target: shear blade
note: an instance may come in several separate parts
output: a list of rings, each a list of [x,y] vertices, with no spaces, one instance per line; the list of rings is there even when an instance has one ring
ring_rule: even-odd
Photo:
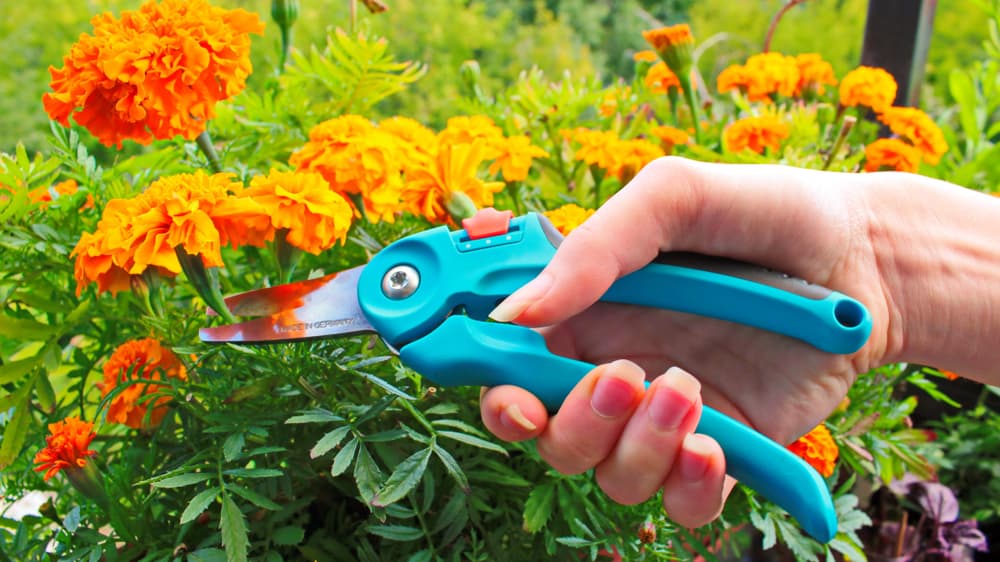
[[[218,343],[227,342],[241,342],[245,343],[287,341],[375,332],[361,310],[357,296],[357,286],[363,265],[345,271],[317,279],[251,291],[227,298],[225,303],[235,315],[263,317],[244,322],[200,329],[199,334],[202,341]]]

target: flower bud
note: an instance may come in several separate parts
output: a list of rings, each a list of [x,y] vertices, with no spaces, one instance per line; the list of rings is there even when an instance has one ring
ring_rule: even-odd
[[[271,7],[271,17],[278,25],[284,28],[289,27],[297,20],[299,12],[299,0],[272,0]]]
[[[460,224],[463,219],[474,217],[478,209],[475,204],[469,196],[463,192],[459,191],[452,191],[446,205],[449,214],[455,223]]]

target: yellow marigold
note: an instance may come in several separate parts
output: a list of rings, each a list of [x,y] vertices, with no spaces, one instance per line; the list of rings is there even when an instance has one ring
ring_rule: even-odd
[[[796,63],[800,72],[800,78],[796,90],[797,96],[811,89],[822,95],[825,91],[824,85],[836,85],[838,82],[834,74],[832,66],[817,53],[798,54],[795,58]]]
[[[41,187],[31,191],[28,194],[29,199],[34,203],[44,206],[48,203],[61,196],[74,195],[78,190],[78,183],[73,179],[69,179],[58,183],[50,187]]]
[[[641,50],[643,51],[638,51],[633,54],[633,60],[636,62],[656,62],[658,59],[658,55],[654,51],[650,50]]]
[[[665,155],[664,150],[659,146],[645,139],[630,139],[628,140],[620,140],[613,144],[610,150],[614,157],[610,163],[604,167],[608,175],[617,178],[623,183],[629,181],[642,168],[650,162]]]
[[[825,477],[832,475],[839,455],[839,449],[829,431],[824,424],[820,424],[790,445],[788,449],[814,467],[819,473]]]
[[[907,139],[915,146],[924,160],[930,164],[934,165],[938,163],[941,157],[948,149],[943,133],[936,123],[923,111],[917,108],[907,107],[888,107],[879,116],[880,121],[886,124],[895,134]]]
[[[378,130],[392,135],[399,141],[398,146],[402,153],[403,170],[405,171],[413,162],[424,162],[433,155],[437,145],[437,134],[433,131],[414,119],[400,116],[396,116],[382,121],[378,125]]]
[[[664,62],[660,61],[649,68],[644,80],[645,85],[654,93],[668,93],[669,89],[672,88],[682,91],[682,87],[678,76]]]
[[[686,144],[690,141],[690,136],[688,132],[672,126],[666,125],[662,125],[651,128],[650,133],[660,140],[661,146],[667,153],[671,152],[674,146]]]
[[[363,117],[352,115],[346,115],[322,122],[310,131],[309,140],[302,148],[291,156],[290,163],[300,170],[318,172],[325,178],[333,190],[342,194],[360,196],[369,220],[393,222],[396,213],[402,210],[401,196],[403,163],[399,161],[404,154],[397,135],[380,129]]]
[[[162,381],[169,378],[187,380],[186,370],[174,353],[154,339],[147,338],[140,340],[131,340],[117,347],[103,367],[103,382],[98,385],[104,397],[121,386],[108,406],[107,420],[111,422],[123,424],[136,429],[157,427],[167,413],[170,396],[152,396],[169,388],[164,384],[158,384],[151,381]]]
[[[93,422],[85,422],[74,416],[48,425],[50,435],[46,437],[46,446],[38,452],[34,458],[35,471],[45,472],[43,477],[46,481],[63,469],[81,469],[86,466],[86,458],[97,453],[88,448],[96,435],[93,431]]]
[[[881,68],[862,66],[847,73],[841,81],[839,90],[840,104],[845,107],[862,106],[870,108],[876,112],[880,112],[889,107],[894,101],[897,91],[897,84],[893,76]]]
[[[495,174],[500,170],[505,181],[511,182],[526,180],[533,158],[547,157],[548,153],[541,148],[531,143],[531,138],[525,135],[517,135],[505,139],[499,146],[500,154],[489,167],[489,174]]]
[[[503,141],[504,137],[502,129],[494,123],[492,119],[484,115],[452,117],[448,120],[445,129],[438,134],[438,146],[447,146],[463,144],[471,144],[477,141],[483,141],[484,159],[493,160],[499,153],[498,147]]]
[[[561,132],[564,138],[578,145],[573,158],[592,166],[596,166],[605,170],[613,166],[616,156],[613,149],[620,140],[615,132],[593,130],[582,128],[578,128],[571,130],[565,130]]]
[[[402,196],[409,209],[415,214],[422,216],[435,223],[453,223],[446,207],[453,193],[464,193],[478,209],[493,205],[493,194],[503,189],[504,184],[500,182],[485,182],[477,177],[477,172],[484,161],[487,148],[485,139],[476,142],[441,146],[438,151],[437,158],[426,167],[415,169],[408,173]]]
[[[254,177],[244,195],[261,204],[268,215],[274,228],[285,231],[285,240],[291,245],[313,254],[317,254],[333,246],[337,241],[344,242],[353,219],[353,210],[349,202],[341,195],[331,190],[323,176],[314,172],[286,172],[273,170],[266,176]]]
[[[592,209],[586,209],[575,204],[571,203],[543,213],[564,236],[581,224],[596,212]]]
[[[744,118],[736,121],[727,126],[723,133],[723,144],[729,152],[739,152],[748,149],[759,154],[763,154],[765,147],[777,151],[780,147],[781,141],[790,135],[789,126],[777,116],[772,114]]]
[[[242,9],[227,10],[210,5],[204,0],[164,0],[147,2],[137,11],[124,11],[119,19],[107,12],[92,19],[94,35],[83,33],[64,58],[62,68],[50,67],[52,92],[43,96],[44,107],[51,118],[68,127],[70,116],[97,137],[102,144],[121,146],[122,140],[131,139],[143,144],[180,135],[193,140],[215,115],[214,104],[242,92],[251,70],[249,33],[263,33],[263,25],[258,16]]]
[[[897,138],[886,138],[874,141],[865,148],[865,164],[864,169],[869,172],[887,169],[905,172],[916,172],[919,166],[920,158],[920,153],[916,148]]]

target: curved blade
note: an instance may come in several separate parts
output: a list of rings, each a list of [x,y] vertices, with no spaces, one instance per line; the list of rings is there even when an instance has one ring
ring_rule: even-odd
[[[201,329],[198,334],[203,342],[242,342],[246,343],[288,341],[375,332],[361,310],[357,294],[357,285],[363,265],[322,278],[252,291],[228,298],[225,302],[236,315],[260,315],[264,317],[239,323]]]

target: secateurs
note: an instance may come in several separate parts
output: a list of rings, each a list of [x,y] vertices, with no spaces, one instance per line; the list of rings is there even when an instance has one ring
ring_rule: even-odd
[[[514,218],[508,213],[486,208],[455,231],[439,227],[406,237],[384,248],[366,265],[316,279],[247,292],[225,299],[233,315],[259,317],[237,324],[203,328],[200,333],[202,341],[262,343],[377,332],[406,365],[440,386],[514,384],[535,393],[551,412],[556,412],[566,395],[594,365],[550,353],[541,334],[526,327],[490,321],[487,316],[500,301],[538,274],[552,258],[562,238],[544,216],[531,213]],[[669,309],[744,324],[799,339],[825,352],[850,354],[864,345],[871,331],[871,320],[865,306],[848,296],[757,266],[691,254],[664,254],[653,263],[618,280],[602,297],[603,301]],[[811,536],[828,543],[836,535],[837,521],[828,487],[815,470],[778,443],[711,408],[705,406],[697,430],[718,440],[725,454],[728,473],[788,511]]]

